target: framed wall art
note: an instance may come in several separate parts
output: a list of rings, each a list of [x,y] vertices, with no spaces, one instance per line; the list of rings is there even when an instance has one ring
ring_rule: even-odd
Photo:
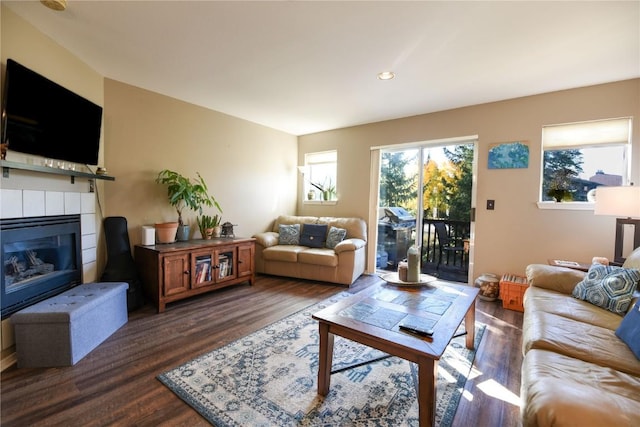
[[[529,158],[529,147],[527,142],[521,141],[517,141],[513,142],[497,143],[490,145],[488,157],[488,169],[513,169],[528,168]]]

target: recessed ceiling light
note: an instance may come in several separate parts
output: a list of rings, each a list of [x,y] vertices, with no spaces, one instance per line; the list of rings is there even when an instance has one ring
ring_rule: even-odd
[[[393,72],[389,71],[385,71],[378,74],[377,77],[380,80],[390,80],[394,78],[395,76],[395,74]]]
[[[47,7],[53,10],[58,11],[63,11],[66,9],[67,5],[67,1],[65,0],[41,0],[41,3]]]

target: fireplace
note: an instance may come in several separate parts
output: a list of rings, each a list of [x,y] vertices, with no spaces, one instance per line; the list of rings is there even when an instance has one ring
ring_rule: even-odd
[[[65,215],[61,216],[31,217],[8,219],[0,219],[0,240],[2,268],[0,279],[1,317],[5,319],[14,312],[82,283],[82,264],[80,215]]]

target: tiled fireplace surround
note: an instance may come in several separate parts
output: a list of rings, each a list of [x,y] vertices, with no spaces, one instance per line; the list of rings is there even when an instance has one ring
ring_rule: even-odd
[[[80,214],[81,218],[83,282],[91,282],[97,279],[97,263],[98,221],[96,209],[96,193],[90,191],[90,185],[86,178],[76,178],[75,183],[71,184],[69,177],[51,176],[44,174],[15,173],[11,171],[10,178],[0,178],[0,218],[20,218],[46,216]],[[15,363],[13,331],[8,318],[2,321],[1,336],[2,346],[1,371]]]

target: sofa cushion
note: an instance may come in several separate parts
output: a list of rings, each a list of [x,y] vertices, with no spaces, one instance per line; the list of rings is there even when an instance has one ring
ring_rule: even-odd
[[[522,411],[523,425],[528,427],[575,426],[587,427],[640,425],[640,413],[638,409],[638,397],[640,393],[640,378],[619,372],[608,367],[600,366],[544,350],[533,350],[527,353],[523,361],[521,394],[523,402]]]
[[[328,233],[326,243],[326,247],[332,249],[340,242],[343,241],[346,236],[346,229],[331,226]]]
[[[275,221],[273,227],[273,232],[278,232],[279,226],[281,224],[289,225],[294,224],[300,224],[309,223],[313,224],[318,222],[318,217],[308,216],[279,215]]]
[[[293,224],[289,225],[283,224],[279,224],[279,245],[299,245],[300,241],[300,224]]]
[[[326,224],[329,226],[333,226],[337,228],[342,228],[347,230],[346,239],[355,238],[360,239],[366,242],[367,238],[366,225],[365,221],[359,218],[351,218],[329,217],[319,217],[317,223],[322,224]]]
[[[610,329],[584,323],[549,313],[539,312],[532,316],[526,316],[523,326],[523,350],[525,354],[534,349],[539,349],[551,351],[602,366],[608,366],[614,369],[636,376],[640,376],[640,364],[629,348],[619,339],[615,335],[615,331]]]
[[[303,224],[302,231],[300,237],[300,245],[315,248],[323,248],[325,245],[327,233],[327,224]]]
[[[539,312],[544,312],[558,315],[563,317],[613,330],[617,328],[620,323],[621,319],[619,315],[589,303],[555,291],[530,286],[525,293],[524,299],[525,317],[537,316]]]
[[[638,359],[640,360],[640,304],[636,304],[625,316],[615,333],[623,342],[625,342]]]
[[[572,293],[574,297],[587,301],[599,307],[604,308],[620,315],[624,315],[630,306],[633,294],[640,279],[640,270],[632,269],[627,269],[619,267],[595,264],[590,267],[586,277],[581,282],[577,284]]]
[[[575,287],[585,276],[584,272],[566,268],[553,266],[542,264],[532,264],[526,267],[526,275],[530,287],[532,286],[560,292],[570,295]]]
[[[307,248],[302,246],[290,245],[277,245],[264,249],[262,253],[264,260],[274,261],[278,261],[297,262],[298,258],[298,254]]]
[[[640,247],[638,247],[630,254],[628,255],[623,264],[622,267],[627,268],[631,268],[640,269]]]
[[[311,264],[332,267],[336,267],[338,264],[338,258],[334,251],[330,249],[324,248],[311,248],[300,252],[298,255],[298,262],[305,264]]]

